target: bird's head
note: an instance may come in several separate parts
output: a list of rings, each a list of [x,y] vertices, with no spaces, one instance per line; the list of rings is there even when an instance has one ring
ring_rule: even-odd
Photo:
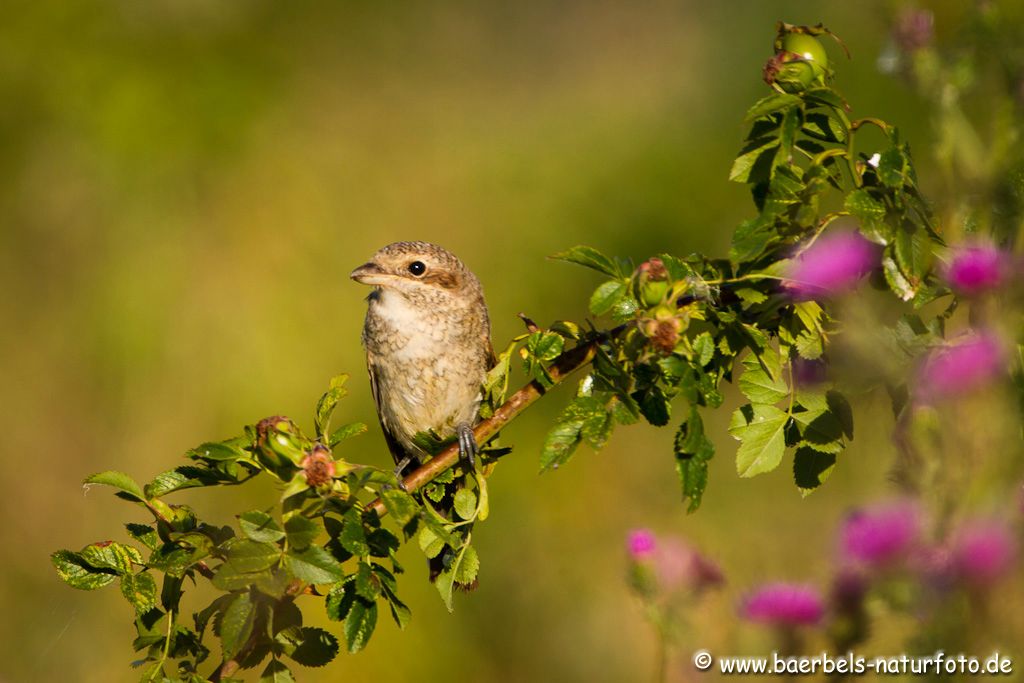
[[[351,274],[351,278],[360,283],[373,286],[383,291],[399,293],[409,299],[435,299],[448,296],[464,297],[478,295],[481,289],[477,278],[455,255],[440,246],[425,242],[397,242],[384,247],[375,253],[371,260],[355,269]]]

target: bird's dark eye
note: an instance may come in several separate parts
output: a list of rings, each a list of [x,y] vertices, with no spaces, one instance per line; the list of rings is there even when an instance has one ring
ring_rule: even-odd
[[[425,264],[420,261],[412,261],[408,266],[408,271],[413,275],[418,277],[424,274],[426,270]]]

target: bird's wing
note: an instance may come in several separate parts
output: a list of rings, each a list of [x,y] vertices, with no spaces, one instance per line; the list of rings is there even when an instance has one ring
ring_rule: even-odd
[[[389,426],[381,406],[381,399],[378,381],[376,360],[373,354],[367,352],[367,365],[372,395],[376,406],[379,421],[388,447],[396,464],[400,463],[410,455],[394,436]]]

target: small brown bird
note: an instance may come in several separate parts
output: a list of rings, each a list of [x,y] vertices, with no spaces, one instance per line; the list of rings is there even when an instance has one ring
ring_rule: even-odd
[[[439,246],[424,242],[397,242],[378,250],[371,261],[355,269],[350,276],[354,281],[373,286],[362,335],[372,390],[384,435],[396,464],[396,473],[400,478],[412,463],[418,463],[429,454],[413,441],[415,434],[432,430],[443,439],[457,435],[461,456],[472,464],[477,448],[472,429],[477,417],[485,375],[493,363],[488,312],[479,280],[456,256]]]

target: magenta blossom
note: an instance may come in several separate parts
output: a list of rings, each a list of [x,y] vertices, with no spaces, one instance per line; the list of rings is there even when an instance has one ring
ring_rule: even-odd
[[[919,373],[917,385],[919,395],[927,400],[956,396],[985,386],[1003,373],[1004,352],[1001,340],[991,333],[969,333],[955,343],[934,349],[925,360]]]
[[[780,582],[765,584],[745,599],[739,612],[742,617],[752,621],[785,626],[812,625],[819,622],[824,614],[824,603],[818,591],[808,586]]]
[[[784,286],[794,298],[803,300],[825,297],[840,293],[853,287],[866,274],[875,268],[879,261],[878,248],[854,231],[831,233],[823,236],[789,265]]]
[[[871,567],[878,567],[892,564],[904,558],[910,549],[917,543],[921,527],[921,516],[917,505],[907,499],[853,512],[844,522],[839,533],[841,553],[845,560]]]
[[[944,270],[945,279],[952,289],[959,294],[967,296],[975,295],[998,287],[1006,279],[1008,260],[1005,254],[994,246],[981,245],[969,247],[963,247],[954,251]]]
[[[724,579],[720,569],[690,545],[674,537],[658,538],[648,529],[640,529],[630,532],[627,541],[627,550],[639,580],[647,590],[659,590],[665,593],[688,591],[696,593],[723,583]]]
[[[707,588],[721,584],[724,580],[721,570],[712,562],[700,554],[697,550],[677,539],[669,538],[660,543],[653,556],[653,564],[658,583],[663,590],[672,591],[682,589],[699,592]]]
[[[641,561],[650,558],[656,550],[657,546],[655,535],[649,529],[637,529],[630,532],[627,538],[627,550],[631,559],[635,561]]]
[[[954,537],[952,548],[952,562],[956,575],[972,585],[984,585],[989,584],[1005,576],[1012,570],[1017,552],[1016,540],[1005,523],[995,520],[980,521],[976,520],[962,527]]]

